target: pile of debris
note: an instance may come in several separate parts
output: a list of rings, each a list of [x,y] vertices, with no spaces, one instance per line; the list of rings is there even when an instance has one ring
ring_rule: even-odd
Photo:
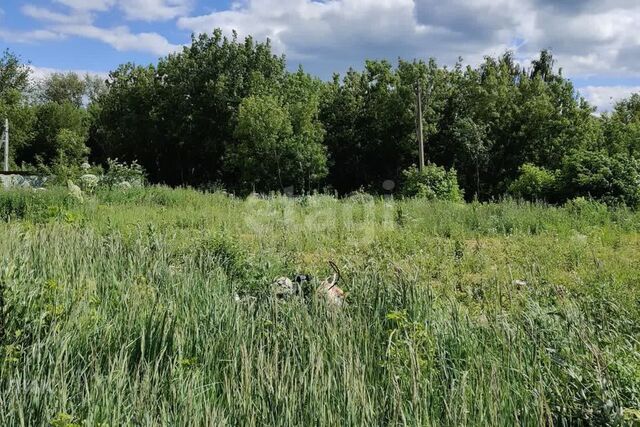
[[[345,304],[346,293],[338,286],[341,276],[338,268],[333,262],[329,262],[334,271],[332,275],[324,280],[318,285],[312,276],[305,274],[296,274],[293,280],[287,277],[282,277],[275,279],[270,288],[270,294],[280,300],[291,300],[297,298],[301,298],[307,300],[314,298],[321,300],[332,306],[341,307]],[[249,300],[255,300],[255,297],[241,297],[235,293],[235,300],[238,302]]]
[[[15,173],[2,173],[0,176],[1,188],[8,189],[12,188],[35,189],[43,188],[48,180],[48,177],[36,175],[31,175]]]

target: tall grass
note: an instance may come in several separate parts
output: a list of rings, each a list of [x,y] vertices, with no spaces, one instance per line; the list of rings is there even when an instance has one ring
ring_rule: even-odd
[[[82,204],[68,200],[63,192],[33,195],[22,192],[1,194],[0,212],[8,212],[0,226],[0,282],[5,288],[4,329],[0,367],[0,425],[515,425],[570,425],[632,422],[633,410],[640,408],[640,286],[640,214],[579,201],[562,208],[511,202],[469,205],[418,201],[338,200],[325,196],[239,200],[220,194],[153,188],[123,192],[100,192]],[[348,305],[341,311],[313,301],[273,301],[266,290],[273,277],[307,271],[318,278],[329,274],[328,259],[341,266]],[[238,303],[231,296],[238,290],[260,296],[257,300]]]

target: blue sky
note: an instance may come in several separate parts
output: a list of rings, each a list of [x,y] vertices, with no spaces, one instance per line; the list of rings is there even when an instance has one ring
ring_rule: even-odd
[[[361,66],[365,58],[435,58],[442,64],[453,64],[460,55],[467,63],[478,64],[484,55],[498,55],[508,49],[514,50],[517,58],[525,64],[543,48],[552,48],[559,64],[584,95],[602,110],[609,109],[613,101],[640,90],[640,2],[635,0],[420,0],[126,0],[0,0],[0,43],[31,62],[36,76],[56,70],[69,70],[105,73],[124,62],[150,63],[188,43],[192,32],[209,32],[218,27],[229,33],[235,29],[242,36],[251,34],[260,39],[271,38],[276,52],[286,53],[291,69],[302,63],[307,71],[327,79],[333,72],[343,72],[350,66]]]

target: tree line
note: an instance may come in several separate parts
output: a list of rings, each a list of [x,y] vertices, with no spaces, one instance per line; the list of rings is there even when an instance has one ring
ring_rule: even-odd
[[[150,181],[174,186],[221,187],[241,193],[291,191],[298,193],[327,189],[346,194],[360,189],[375,193],[390,191],[385,182],[397,183],[397,190],[408,177],[422,179],[410,170],[417,161],[415,90],[418,81],[423,90],[423,118],[428,166],[452,171],[466,197],[487,200],[510,194],[518,197],[556,202],[581,196],[634,206],[640,205],[640,94],[619,102],[610,114],[595,115],[595,108],[580,96],[569,79],[565,78],[548,50],[525,67],[518,64],[510,51],[498,57],[487,57],[478,67],[466,66],[460,61],[453,67],[440,66],[433,60],[366,61],[362,68],[324,82],[301,69],[289,73],[284,56],[273,55],[270,43],[225,36],[218,30],[193,37],[190,45],[147,66],[125,64],[110,73],[106,80],[59,73],[35,83],[29,77],[29,68],[8,51],[0,61],[0,115],[9,117],[12,123],[12,163],[17,167],[67,168],[87,160],[103,165],[110,158],[139,162],[147,171]]]

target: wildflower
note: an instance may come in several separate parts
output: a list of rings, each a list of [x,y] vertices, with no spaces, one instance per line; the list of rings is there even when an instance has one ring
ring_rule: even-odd
[[[87,192],[93,192],[98,185],[99,181],[99,179],[96,175],[90,174],[85,174],[80,177],[80,183],[83,190]]]

